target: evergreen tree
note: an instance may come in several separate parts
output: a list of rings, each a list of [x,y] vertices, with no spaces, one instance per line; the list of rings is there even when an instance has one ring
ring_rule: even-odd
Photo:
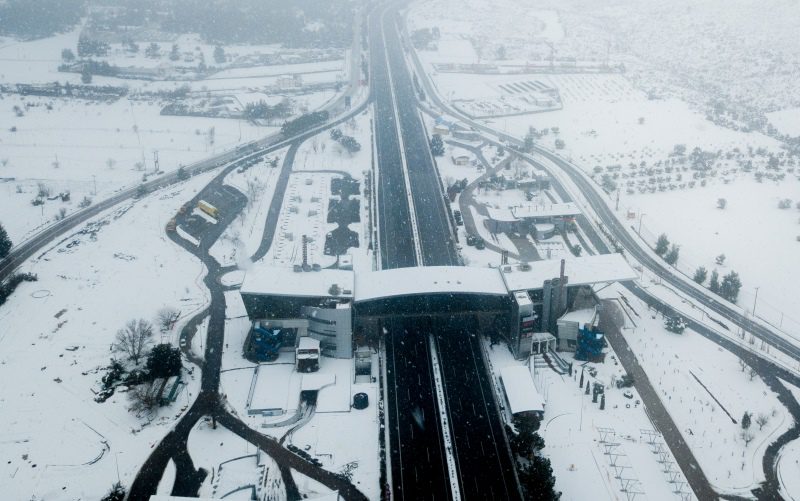
[[[674,243],[664,257],[664,260],[669,264],[674,266],[677,262],[679,257],[679,247],[676,245]]]
[[[6,231],[4,227],[0,223],[0,259],[3,259],[9,254],[12,247],[12,242]]]
[[[560,497],[560,493],[555,491],[555,478],[552,471],[552,467],[549,459],[538,455],[535,455],[532,461],[526,466],[522,466],[519,471],[519,478],[525,495],[525,499],[539,501],[557,501]]]
[[[435,157],[439,157],[444,156],[445,152],[444,143],[443,143],[441,135],[438,134],[434,134],[431,139],[430,144],[431,152]]]
[[[535,138],[534,133],[532,128],[530,128],[524,139],[524,151],[529,153],[533,151],[535,143]]]
[[[92,75],[88,68],[89,67],[84,67],[81,74],[81,80],[83,84],[90,84],[92,81]]]
[[[225,52],[222,46],[218,45],[214,48],[213,56],[215,63],[220,64],[224,63],[226,61],[226,57]]]
[[[705,281],[707,277],[707,271],[705,267],[699,266],[695,272],[693,279],[697,283],[702,285]]]
[[[751,422],[751,416],[749,412],[745,411],[741,421],[741,425],[742,429],[746,430],[750,428]]]
[[[719,293],[720,287],[718,271],[714,270],[711,275],[709,283],[709,288],[712,292],[717,293]]]
[[[656,244],[655,251],[659,256],[663,256],[667,252],[669,248],[669,241],[666,234],[661,234],[658,238]]]
[[[736,303],[742,285],[737,272],[732,271],[724,276],[719,289],[719,294],[724,298],[733,303]]]
[[[62,50],[61,55],[63,61],[68,62],[74,61],[75,57],[75,56],[72,50],[68,48],[66,48]]]
[[[180,348],[173,347],[169,344],[159,344],[152,349],[148,356],[146,366],[149,374],[155,378],[167,378],[179,374],[182,367]]]

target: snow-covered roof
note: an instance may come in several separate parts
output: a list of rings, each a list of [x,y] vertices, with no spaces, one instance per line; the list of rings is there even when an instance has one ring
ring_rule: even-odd
[[[560,260],[543,260],[529,263],[530,271],[522,271],[519,267],[489,268],[450,266],[414,267],[354,273],[350,270],[323,269],[319,271],[295,272],[290,268],[266,267],[256,265],[246,273],[240,292],[244,294],[298,297],[328,297],[351,298],[356,302],[399,296],[454,293],[505,296],[512,292],[542,288],[544,281],[558,277],[560,272]],[[619,254],[607,254],[567,259],[565,270],[569,285],[580,285],[636,279],[636,273]],[[335,283],[339,288],[339,295],[331,295],[331,288]]]
[[[240,290],[242,294],[249,294],[298,297],[328,297],[353,298],[354,272],[349,270],[325,269],[318,271],[296,272],[291,268],[271,267],[254,265],[246,274]],[[331,295],[331,286],[338,285],[340,293],[335,296]]]
[[[402,268],[369,272],[362,272],[356,275],[356,302],[373,300],[388,297],[407,295],[441,293],[455,293],[501,295],[506,296],[508,292],[497,269],[487,268],[448,266]]]
[[[581,328],[588,323],[592,323],[595,316],[596,312],[595,308],[587,308],[568,312],[557,320],[567,322],[565,321],[577,322]]]
[[[529,218],[567,216],[577,215],[581,213],[580,209],[573,203],[570,202],[566,203],[542,204],[528,204],[518,207],[514,207],[511,209],[515,217],[520,219]]]
[[[530,339],[535,343],[539,342],[543,342],[555,340],[555,336],[548,332],[537,332],[532,334]]]
[[[309,336],[304,336],[299,338],[297,349],[300,350],[315,350],[319,351],[320,347],[320,340],[316,339]]]
[[[524,366],[516,365],[503,368],[500,376],[512,414],[531,411],[544,412],[544,401],[536,389],[528,368]]]
[[[487,207],[487,213],[489,218],[494,221],[505,222],[511,222],[518,221],[518,219],[513,213],[510,209],[499,209],[491,207]]]
[[[565,274],[568,278],[568,285],[585,285],[597,283],[630,280],[635,279],[637,275],[620,254],[605,254],[566,259]],[[530,271],[523,271],[514,266],[511,271],[502,273],[503,279],[509,291],[527,290],[541,288],[545,280],[556,278],[560,273],[560,260],[543,260],[529,263]]]

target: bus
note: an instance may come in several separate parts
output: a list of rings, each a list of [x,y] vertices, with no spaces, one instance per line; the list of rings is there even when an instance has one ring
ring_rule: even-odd
[[[197,204],[197,208],[201,210],[210,216],[216,218],[218,218],[219,213],[218,209],[209,203],[203,200],[199,200]]]

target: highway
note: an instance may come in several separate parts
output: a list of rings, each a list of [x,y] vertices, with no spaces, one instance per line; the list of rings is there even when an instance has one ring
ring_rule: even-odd
[[[520,139],[476,121],[443,102],[413,50],[411,56],[416,71],[428,97],[440,110],[464,122],[476,130],[505,142],[516,153],[526,157],[543,170],[552,173],[554,167],[566,174],[587,200],[590,206],[602,223],[628,254],[668,284],[739,328],[747,331],[800,362],[800,340],[790,338],[773,327],[760,321],[754,321],[742,314],[740,310],[710,291],[699,286],[678,271],[655,257],[649,249],[626,229],[613,212],[601,190],[577,167],[549,150],[535,146],[535,156],[525,154],[521,150],[523,143]]]
[[[434,314],[423,318],[387,321],[384,325],[387,373],[387,419],[390,432],[390,452],[393,496],[397,499],[439,499],[445,497],[467,499],[521,499],[511,454],[475,329],[468,328],[463,319],[440,318]],[[378,174],[379,237],[382,267],[460,265],[460,259],[454,244],[453,230],[440,179],[429,147],[428,136],[420,116],[417,98],[406,64],[397,26],[396,5],[388,8],[370,18],[371,81],[376,113],[375,119]],[[442,374],[444,404],[448,413],[459,493],[451,491],[433,378],[431,356],[427,340],[434,335]]]
[[[388,422],[390,427],[391,462],[394,499],[411,501],[419,499],[442,500],[451,498],[442,432],[439,424],[430,356],[428,349],[427,332],[419,328],[419,322],[412,319],[391,319],[384,322],[386,357]]]

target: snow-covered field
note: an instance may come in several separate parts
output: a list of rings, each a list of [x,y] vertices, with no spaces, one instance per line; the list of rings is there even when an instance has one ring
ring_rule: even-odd
[[[634,310],[635,325],[629,323],[623,332],[630,346],[655,387],[661,393],[660,397],[704,471],[710,482],[718,492],[742,495],[747,495],[764,480],[762,460],[766,447],[793,424],[793,419],[774,394],[757,376],[751,377],[746,367],[742,369],[736,356],[688,328],[681,335],[668,332],[663,326],[663,317],[648,309],[647,305],[619,288]],[[741,422],[745,411],[752,415],[751,435],[749,445],[743,440]],[[601,297],[620,298],[615,286],[601,292]],[[756,422],[758,417],[764,415],[766,423],[762,426]]]
[[[339,94],[331,88],[300,94],[279,89],[278,75],[297,75],[304,84],[323,84],[348,83],[347,53],[340,58],[327,61],[242,67],[212,74],[206,79],[153,81],[95,76],[91,85],[113,85],[127,88],[130,95],[115,101],[108,101],[29,96],[7,93],[0,97],[0,212],[15,212],[15,218],[4,217],[2,222],[15,244],[23,241],[61,215],[75,212],[84,197],[93,200],[105,198],[121,188],[133,186],[154,172],[156,154],[161,171],[168,172],[229,149],[240,143],[262,138],[275,132],[277,127],[257,126],[247,120],[160,115],[161,109],[170,101],[147,93],[172,91],[186,84],[193,101],[226,100],[228,108],[238,113],[249,103],[262,100],[272,105],[285,98],[291,99],[295,115],[325,106]],[[80,85],[81,74],[58,72],[61,50],[69,47],[75,52],[79,30],[25,43],[5,38],[0,45],[0,83],[12,85],[19,83],[54,83]],[[113,45],[108,57],[97,59],[124,67],[130,66],[170,68],[175,65],[186,65],[185,61],[170,62],[167,56],[170,40],[160,58],[154,59],[128,53]],[[276,46],[233,46],[227,48],[232,63],[280,53]],[[211,61],[214,47],[189,36],[181,36],[174,43]],[[48,201],[42,206],[34,207],[29,203],[39,192],[40,185],[55,195],[69,190],[71,202]]]
[[[0,311],[0,376],[6,383],[0,389],[3,452],[2,475],[5,496],[11,499],[98,499],[117,478],[117,466],[122,482],[128,485],[154,445],[166,433],[199,388],[198,375],[186,376],[190,384],[174,405],[161,409],[150,423],[128,411],[128,397],[121,391],[102,404],[93,401],[104,371],[97,370],[108,365],[115,334],[129,319],[142,318],[152,321],[161,307],[168,306],[179,309],[182,319],[204,307],[208,300],[202,280],[205,266],[165,237],[164,224],[173,213],[211,179],[211,172],[109,211],[21,267],[38,275],[39,281],[22,284]],[[177,342],[175,331],[163,335],[155,334],[155,342]]]
[[[625,390],[613,388],[612,380],[623,375],[624,371],[616,361],[614,353],[609,349],[605,364],[585,364],[584,375],[587,380],[605,385],[606,405],[603,411],[579,386],[582,362],[576,362],[573,377],[558,375],[546,366],[532,368],[533,381],[545,401],[545,415],[538,433],[546,440],[543,454],[551,460],[556,482],[556,490],[563,493],[561,499],[578,501],[588,499],[625,499],[621,481],[616,478],[619,474],[611,464],[612,458],[605,453],[609,450],[620,456],[614,459],[617,465],[624,467],[622,476],[630,481],[629,488],[640,492],[648,499],[661,500],[682,499],[676,492],[676,484],[670,484],[662,466],[642,430],[654,430],[647,415],[634,388]],[[524,363],[515,360],[504,343],[491,348],[486,344],[496,385],[500,389],[501,383],[498,375],[503,368]],[[600,440],[620,444],[607,449]],[[667,452],[675,470],[679,470],[671,455]],[[566,361],[573,361],[569,354],[563,354]],[[684,493],[691,495],[687,486],[683,486]],[[596,370],[596,376],[590,376],[590,370]],[[622,394],[629,390],[630,399]]]
[[[678,268],[691,277],[698,266],[703,266],[710,272],[717,268],[720,278],[732,270],[740,275],[743,284],[738,303],[743,309],[751,311],[755,305],[756,314],[800,339],[800,300],[795,292],[800,276],[800,269],[788,264],[796,261],[800,247],[797,237],[800,233],[800,212],[793,206],[800,197],[800,183],[791,179],[782,183],[768,182],[759,183],[747,178],[738,178],[728,184],[716,181],[701,189],[623,197],[620,204],[622,214],[628,208],[640,215],[645,214],[642,221],[642,233],[649,244],[653,246],[659,234],[665,233],[672,242],[681,246]],[[787,209],[778,209],[779,201],[786,198],[793,199],[792,206]],[[715,258],[722,253],[726,256],[723,266],[715,264]],[[721,197],[727,201],[725,209],[716,208]],[[629,223],[638,229],[638,219]]]

